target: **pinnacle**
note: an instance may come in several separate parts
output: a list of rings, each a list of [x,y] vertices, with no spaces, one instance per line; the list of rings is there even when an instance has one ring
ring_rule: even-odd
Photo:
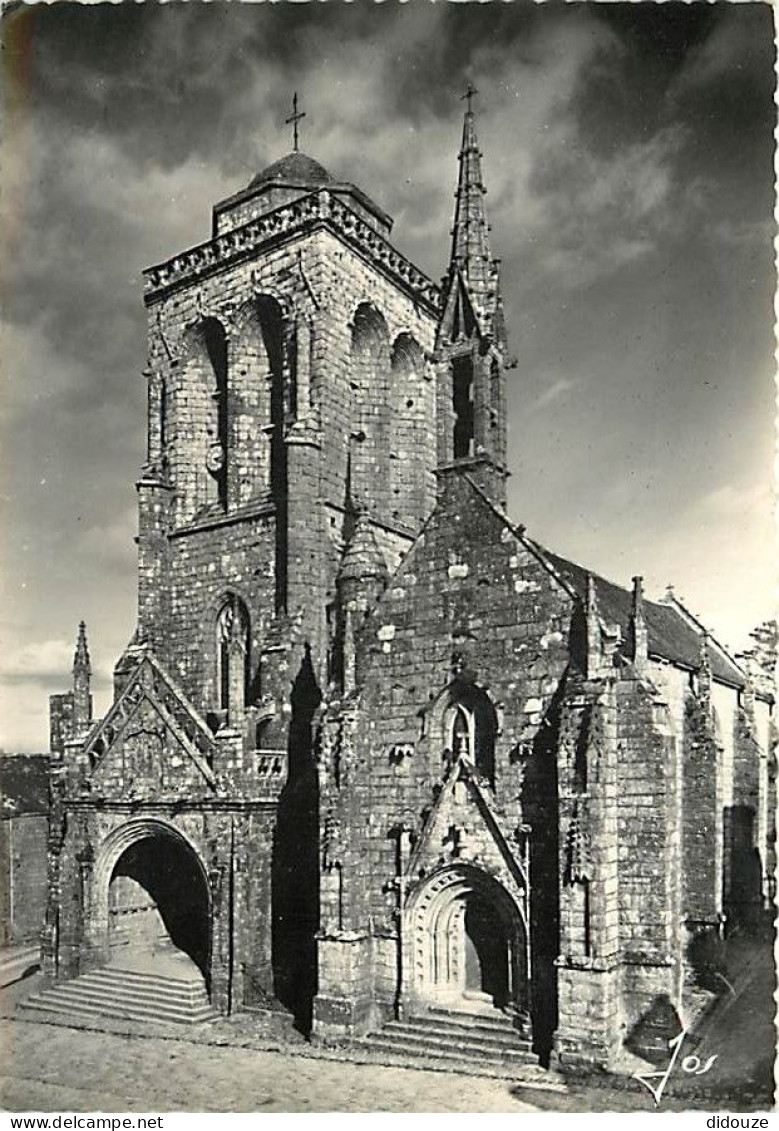
[[[339,573],[341,580],[345,578],[385,577],[388,573],[386,563],[378,543],[373,526],[366,511],[360,511],[357,517],[355,528],[344,553]]]
[[[91,673],[91,664],[89,651],[88,647],[85,622],[82,620],[79,624],[78,636],[74,658],[74,671],[76,668],[85,669]]]

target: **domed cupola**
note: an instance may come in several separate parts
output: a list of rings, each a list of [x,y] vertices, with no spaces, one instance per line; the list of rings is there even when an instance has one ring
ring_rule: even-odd
[[[299,151],[293,151],[260,172],[251,180],[248,189],[254,189],[271,184],[310,188],[320,188],[332,183],[334,178],[318,161]]]
[[[215,205],[213,211],[213,234],[217,236],[233,230],[254,219],[269,214],[310,194],[326,190],[377,232],[388,237],[392,227],[392,219],[362,190],[350,182],[342,181],[335,177],[319,162],[305,153],[295,150],[259,171],[244,189]]]

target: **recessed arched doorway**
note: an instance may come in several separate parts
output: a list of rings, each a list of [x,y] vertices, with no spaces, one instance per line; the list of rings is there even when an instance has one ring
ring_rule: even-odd
[[[508,1005],[510,980],[509,961],[511,950],[511,941],[507,926],[495,908],[477,891],[464,897],[463,936],[465,959],[464,996],[482,999],[498,1007]]]
[[[108,923],[109,947],[113,961],[127,954],[134,957],[185,954],[194,962],[205,978],[208,972],[208,894],[198,862],[183,842],[156,835],[137,840],[123,852],[114,866],[108,890],[109,918]]]
[[[521,893],[511,894],[504,885],[474,865],[457,865],[445,868],[431,876],[411,897],[404,916],[403,998],[410,1004],[442,1005],[454,1009],[493,1008],[526,1015],[529,1010],[529,960],[525,913]]]
[[[129,964],[135,967],[154,961],[157,968],[162,960],[176,961],[182,969],[197,967],[208,987],[210,979],[210,890],[205,870],[197,851],[179,831],[164,821],[140,820],[114,831],[101,848],[96,867],[94,923],[103,940],[100,947],[107,961],[115,965]]]

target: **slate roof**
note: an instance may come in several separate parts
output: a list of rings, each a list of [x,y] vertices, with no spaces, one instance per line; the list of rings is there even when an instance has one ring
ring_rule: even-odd
[[[49,809],[48,756],[41,754],[0,754],[0,817],[5,818],[26,814],[47,814]]]
[[[691,670],[699,670],[703,630],[690,621],[672,604],[662,604],[644,599],[650,654]],[[626,637],[632,609],[632,591],[592,573],[600,614],[605,622],[619,625]],[[710,637],[708,647],[712,676],[719,681],[740,688],[745,684],[744,674],[719,644]],[[586,595],[588,570],[543,548],[538,548],[583,601]]]
[[[632,591],[606,579],[578,564],[555,554],[527,535],[524,527],[512,523],[507,516],[466,473],[465,478],[472,488],[503,522],[508,529],[552,568],[582,602],[586,601],[588,576],[594,581],[600,616],[605,623],[619,625],[626,639],[632,612]],[[657,603],[644,598],[644,605],[648,631],[648,649],[650,655],[692,671],[699,671],[704,628],[680,603]],[[746,685],[745,673],[720,644],[709,634],[708,653],[712,676],[719,682],[741,689]],[[759,698],[770,698],[757,692]]]

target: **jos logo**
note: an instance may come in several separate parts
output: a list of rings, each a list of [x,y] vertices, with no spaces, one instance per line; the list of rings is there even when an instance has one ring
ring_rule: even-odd
[[[679,1034],[668,1042],[669,1050],[673,1050],[668,1067],[663,1071],[633,1073],[634,1078],[644,1084],[652,1094],[656,1105],[659,1105],[665,1088],[675,1066],[680,1053],[681,1047],[686,1035],[686,1030],[682,1029]],[[700,1076],[709,1072],[717,1058],[715,1053],[704,1063],[696,1055],[688,1055],[681,1060],[681,1070],[689,1075]],[[657,1085],[649,1081],[659,1080]]]

